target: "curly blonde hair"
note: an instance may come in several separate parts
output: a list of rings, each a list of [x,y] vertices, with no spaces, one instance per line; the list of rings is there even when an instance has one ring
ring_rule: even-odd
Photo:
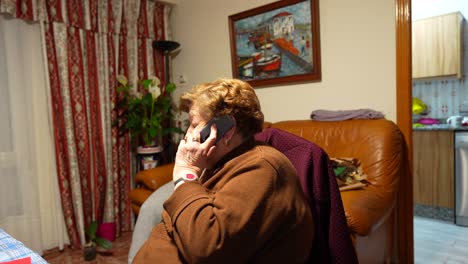
[[[188,112],[192,105],[196,104],[201,112],[210,119],[217,116],[229,115],[235,118],[237,125],[237,130],[245,137],[253,136],[256,133],[261,131],[263,127],[264,116],[261,110],[260,104],[254,89],[246,82],[236,79],[228,79],[222,78],[211,82],[198,84],[192,90],[181,95],[180,100],[180,110]]]

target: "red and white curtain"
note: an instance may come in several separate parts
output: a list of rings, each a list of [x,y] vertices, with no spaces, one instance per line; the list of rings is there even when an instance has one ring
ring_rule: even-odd
[[[133,83],[150,75],[158,76],[164,84],[164,61],[162,55],[152,48],[152,41],[167,39],[168,16],[170,7],[159,2],[147,0],[0,0],[0,13],[7,13],[17,18],[30,21],[42,22],[47,60],[47,73],[52,111],[58,181],[64,217],[71,245],[75,247],[81,246],[85,240],[84,228],[94,219],[100,222],[116,222],[118,237],[121,231],[132,230],[132,213],[127,195],[131,184],[131,156],[128,137],[119,137],[116,128],[111,125],[116,113],[113,109],[117,99],[116,89],[116,75],[125,74]]]

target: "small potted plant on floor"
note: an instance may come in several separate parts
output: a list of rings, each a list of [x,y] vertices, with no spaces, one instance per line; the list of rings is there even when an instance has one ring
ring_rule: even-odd
[[[96,258],[97,250],[97,246],[99,246],[105,249],[109,249],[112,247],[112,243],[108,240],[97,235],[98,225],[97,221],[93,221],[88,227],[86,230],[87,243],[85,245],[83,249],[83,256],[85,261],[91,261],[95,259]]]

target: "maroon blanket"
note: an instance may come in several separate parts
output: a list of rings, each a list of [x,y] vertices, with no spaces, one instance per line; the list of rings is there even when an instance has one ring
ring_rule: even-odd
[[[255,138],[260,141],[266,142],[280,151],[287,156],[295,167],[297,171],[302,188],[310,202],[312,214],[314,219],[315,229],[314,245],[309,259],[309,263],[345,263],[349,264],[358,263],[356,253],[352,243],[345,216],[342,201],[336,179],[327,154],[323,149],[307,140],[288,132],[273,128],[269,128],[257,134]]]

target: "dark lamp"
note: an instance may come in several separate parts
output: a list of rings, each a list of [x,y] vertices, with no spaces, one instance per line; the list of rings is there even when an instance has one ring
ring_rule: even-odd
[[[169,83],[170,74],[169,73],[169,56],[170,52],[178,48],[180,45],[178,42],[165,40],[155,40],[157,41],[153,41],[152,46],[157,50],[163,53],[165,59],[166,77],[166,84]]]
[[[159,40],[157,41],[153,41],[153,46],[156,50],[161,51],[164,53],[172,51],[178,48],[180,45],[179,43],[174,41]]]

